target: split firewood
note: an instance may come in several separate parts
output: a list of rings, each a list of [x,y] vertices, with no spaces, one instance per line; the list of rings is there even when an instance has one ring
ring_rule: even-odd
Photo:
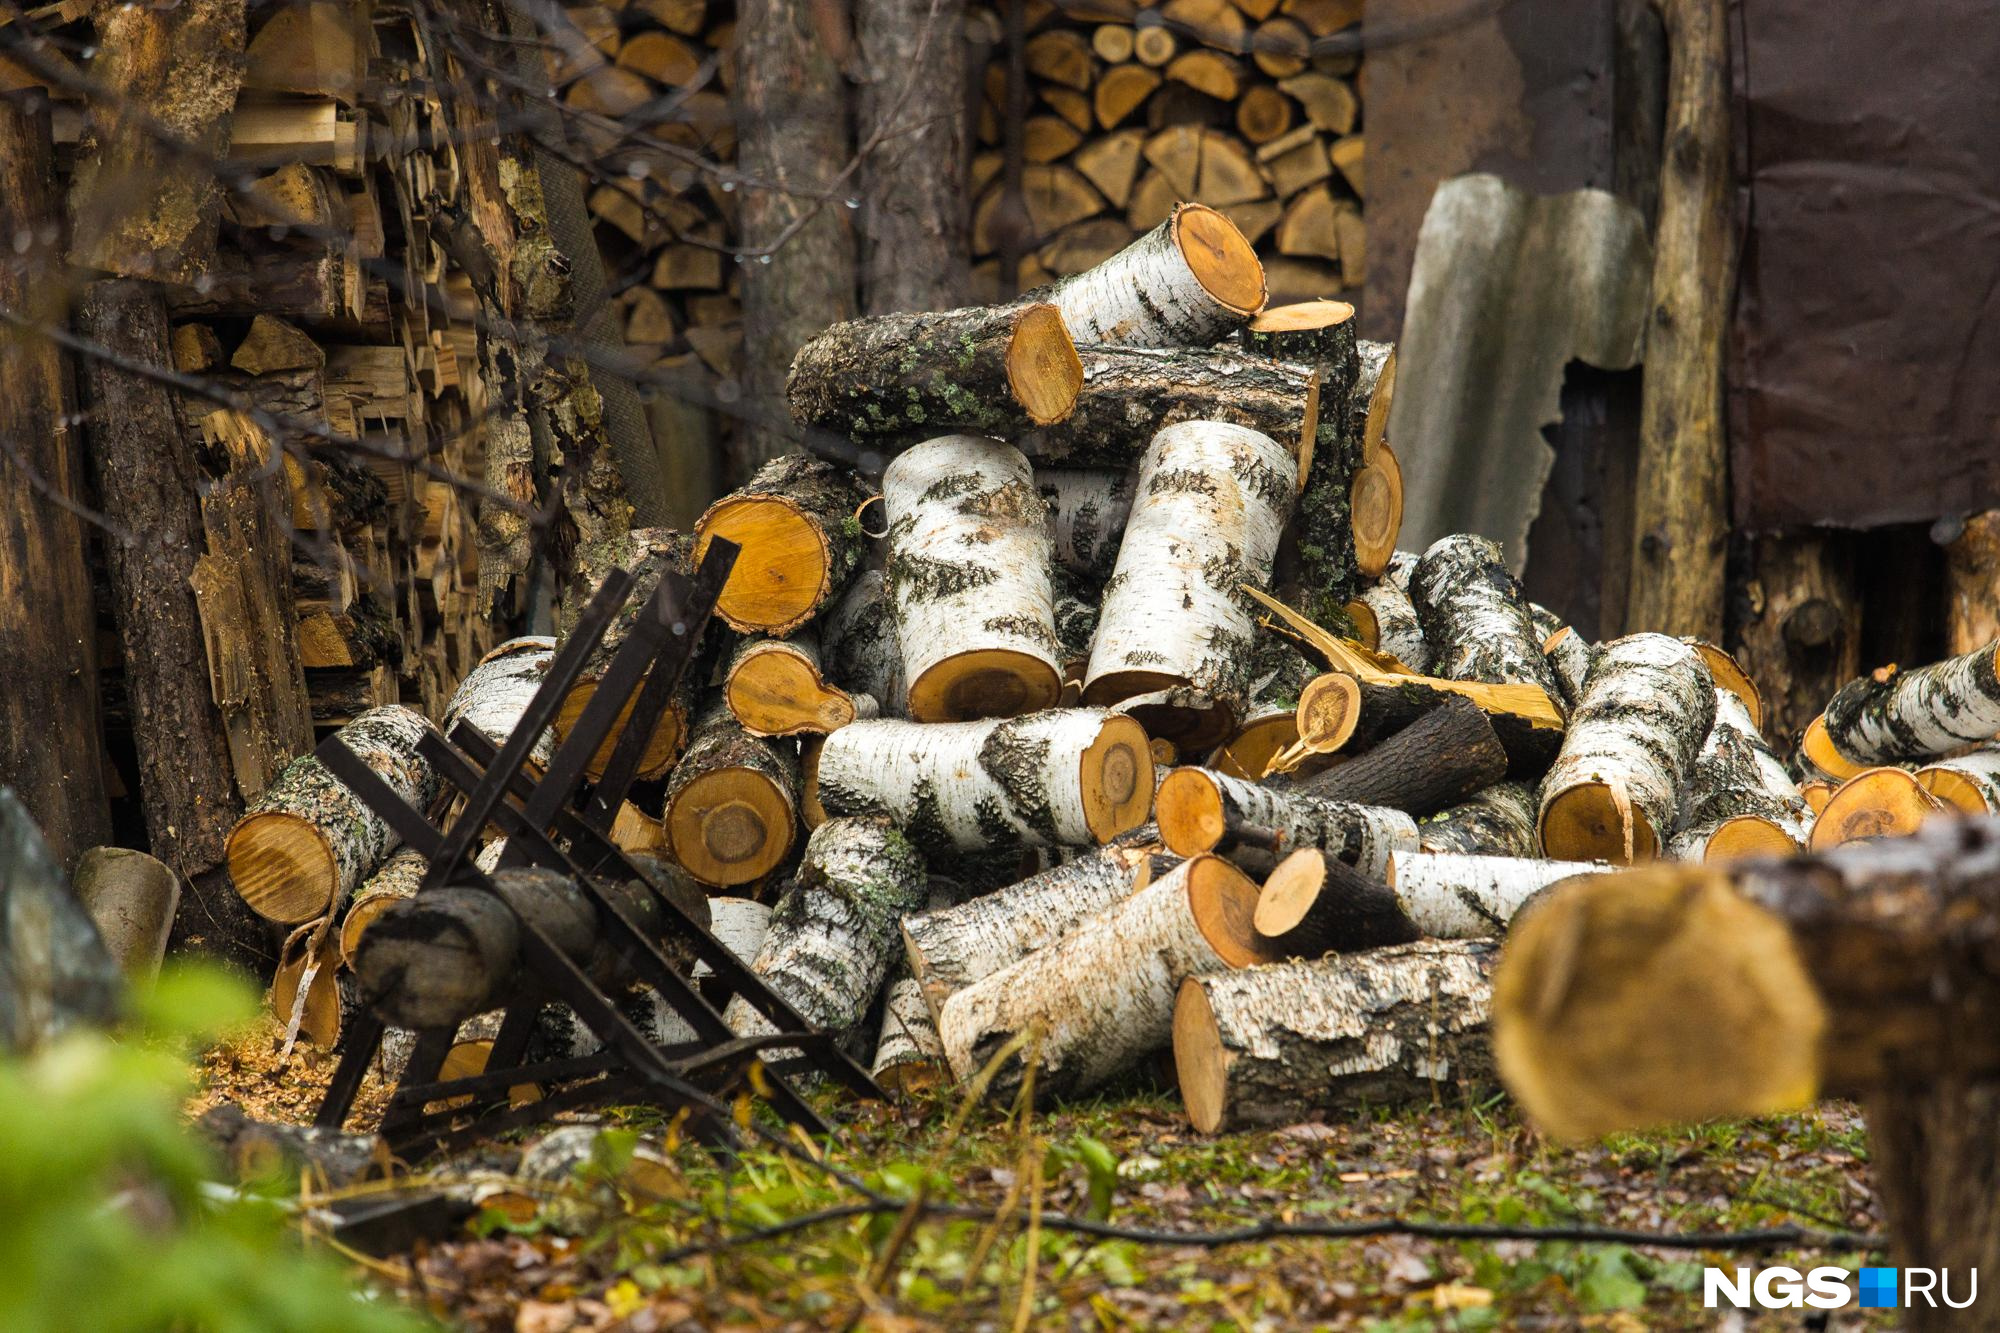
[[[1598,653],[1598,645],[1591,643],[1570,626],[1563,626],[1543,641],[1543,652],[1554,675],[1563,701],[1572,710],[1580,703]]]
[[[529,636],[509,640],[495,647],[463,678],[444,710],[442,728],[446,733],[461,720],[470,724],[497,745],[507,741],[541,683],[555,650],[554,638]],[[531,763],[544,768],[553,757],[554,737],[546,728],[529,752]]]
[[[902,924],[903,940],[913,976],[934,1020],[951,994],[1047,946],[1151,881],[1150,856],[1156,841],[1135,831],[1100,849],[1089,851],[1027,879],[959,904],[906,917]]]
[[[369,924],[392,904],[414,896],[428,869],[428,857],[423,853],[407,847],[393,853],[356,891],[341,921],[338,936],[341,960],[351,965],[360,941]]]
[[[1100,587],[1112,575],[1132,503],[1134,472],[1129,469],[1036,468],[1036,487],[1047,505],[1055,563],[1088,584]]]
[[[1072,467],[1128,467],[1141,458],[1161,428],[1192,421],[1224,422],[1257,430],[1282,444],[1295,457],[1297,472],[1310,473],[1321,399],[1310,370],[1229,350],[1114,348],[1092,346],[1082,349],[1085,383],[1074,412],[1064,422],[1023,437],[1020,445],[1039,462]]]
[[[1405,587],[1385,578],[1364,590],[1344,607],[1363,645],[1400,662],[1412,672],[1420,674],[1428,672],[1431,666],[1431,653],[1414,608]]]
[[[1916,831],[1921,825],[1950,808],[1906,769],[1884,767],[1865,770],[1840,785],[1812,823],[1810,841],[1811,850],[1823,851],[1848,842],[1866,839],[1906,836]]]
[[[1147,62],[1120,64],[1105,71],[1092,90],[1092,105],[1098,125],[1105,130],[1112,130],[1121,124],[1149,98],[1162,82],[1162,75]],[[1144,40],[1145,29],[1137,37]]]
[[[1242,325],[1264,305],[1265,285],[1261,267],[1252,248],[1225,216],[1208,206],[1181,203],[1167,220],[1101,265],[1057,283],[1041,295],[1060,309],[1063,321],[1079,342],[1146,347],[1209,347]]]
[[[1419,824],[1420,847],[1426,852],[1515,857],[1533,857],[1540,853],[1536,825],[1538,807],[1535,791],[1524,783],[1510,781],[1499,783]]]
[[[866,695],[855,696],[827,682],[817,635],[810,626],[785,639],[760,638],[744,641],[728,666],[723,691],[725,703],[738,722],[754,736],[771,737],[830,732],[859,718],[875,716],[879,710],[875,699]]]
[[[1015,306],[965,309],[936,313],[875,315],[832,326],[802,347],[793,362],[786,390],[793,415],[800,423],[854,437],[933,435],[950,428],[1008,437],[1067,417],[1082,383],[1082,368],[1062,313],[1052,304],[1029,303]]]
[[[1077,170],[1089,180],[1114,208],[1122,210],[1127,204],[1137,180],[1145,134],[1142,130],[1123,130],[1097,137],[1078,150],[1071,161]],[[1122,228],[1122,218],[1113,220]]]
[[[898,920],[924,903],[929,885],[922,857],[886,818],[835,818],[820,826],[809,839],[798,874],[776,906],[752,969],[815,1027],[846,1035],[864,1020],[894,957]],[[733,1030],[746,1035],[769,1031],[768,1023],[738,996],[723,1015]]]
[[[1315,848],[1329,853],[1378,879],[1386,872],[1390,852],[1418,849],[1416,823],[1402,811],[1329,800],[1299,793],[1278,791],[1207,769],[1184,767],[1169,773],[1155,796],[1155,811],[1164,844],[1178,855],[1191,856],[1219,849],[1237,851],[1245,830],[1261,830],[1274,835],[1278,847],[1287,853],[1297,848]]]
[[[866,544],[856,514],[869,497],[868,491],[850,471],[808,455],[794,453],[765,462],[744,486],[713,504],[695,525],[696,562],[710,539],[721,537],[743,548],[717,603],[718,612],[734,629],[783,635],[801,626],[840,594],[861,563]]]
[[[797,832],[800,795],[797,761],[788,745],[754,736],[718,701],[692,726],[688,748],[669,778],[662,818],[673,859],[704,885],[734,886],[754,882],[776,868],[790,852]]]
[[[156,974],[165,954],[180,896],[181,878],[169,867],[142,851],[104,845],[84,851],[71,875],[74,895],[93,921],[111,957],[128,979],[144,984]]]
[[[1990,747],[1940,760],[1916,770],[1915,776],[1924,789],[1950,807],[1968,814],[2000,813],[2000,750]]]
[[[1175,989],[1185,977],[1268,961],[1250,923],[1258,887],[1220,857],[1197,856],[1130,895],[1045,948],[950,995],[938,1016],[938,1030],[954,1075],[964,1083],[1018,1035],[1028,1034],[1029,1044],[1000,1070],[990,1090],[995,1097],[1011,1095],[1028,1063],[1035,1065],[1037,1091],[1064,1097],[1090,1091],[1169,1044]]]
[[[907,687],[893,609],[882,570],[868,569],[857,574],[845,595],[826,612],[821,625],[821,651],[826,677],[839,682],[854,695],[873,698],[883,716],[898,717],[907,712]]]
[[[1192,1125],[1204,1134],[1257,1125],[1285,1125],[1317,1113],[1336,1113],[1438,1097],[1442,1089],[1482,1088],[1494,1080],[1487,1026],[1495,946],[1485,941],[1424,942],[1356,954],[1191,976],[1181,983],[1172,1018],[1174,1062],[1184,1103]]]
[[[283,924],[298,924],[338,909],[400,841],[388,825],[310,754],[294,760],[230,832],[225,850],[231,880],[244,901],[264,918]],[[384,779],[403,800],[420,810],[427,809],[440,784],[435,770],[415,752],[417,743],[430,729],[423,716],[408,708],[396,706],[372,710],[339,730],[338,738]]]
[[[1753,855],[1789,855],[1803,848],[1815,817],[1782,763],[1764,741],[1740,697],[1718,685],[1714,723],[1689,773],[1680,823],[1668,845],[1668,855],[1680,860],[1723,861]]]
[[[1143,822],[1153,794],[1153,767],[1144,730],[1134,721],[1095,709],[1050,710],[1013,719],[950,724],[923,724],[882,720],[858,722],[828,735],[819,751],[815,773],[817,797],[828,815],[885,815],[893,818],[925,854],[1026,843],[1032,846],[1086,846],[1106,842]]]
[[[940,722],[1027,714],[1056,704],[1061,688],[1051,578],[1051,538],[1030,465],[1021,452],[997,440],[955,434],[927,441],[898,455],[884,475],[884,502],[889,526],[887,579],[908,686],[908,714],[917,721]]]
[[[1187,422],[1159,432],[1140,464],[1131,516],[1106,596],[1084,686],[1085,701],[1105,705],[1156,691],[1187,687],[1208,698],[1207,710],[1179,706],[1154,710],[1144,719],[1149,733],[1163,736],[1186,748],[1208,747],[1228,738],[1247,699],[1246,671],[1255,628],[1251,608],[1238,589],[1268,583],[1280,535],[1296,495],[1297,465],[1285,448],[1260,432],[1215,422]]]
[[[1824,738],[1836,755],[1850,763],[1875,764],[1926,759],[2000,736],[2000,640],[1976,651],[1906,672],[1892,666],[1847,683],[1828,704],[1824,716]]]
[[[1715,687],[1705,664],[1691,646],[1667,636],[1644,632],[1604,644],[1561,748],[1542,786],[1538,826],[1542,847],[1553,858],[1576,860],[1606,860],[1627,865],[1659,856],[1674,826],[1685,781],[1715,718]]]
[[[1461,534],[1441,539],[1424,553],[1411,575],[1410,596],[1433,654],[1432,669],[1450,679],[1534,685],[1556,703],[1561,692],[1533,629],[1531,617],[1517,581],[1506,568],[1498,545],[1477,535]]]
[[[1424,713],[1400,731],[1318,773],[1291,780],[1284,789],[1327,799],[1397,809],[1419,817],[1437,812],[1490,787],[1507,775],[1509,757],[1486,714],[1469,700],[1453,698]]]

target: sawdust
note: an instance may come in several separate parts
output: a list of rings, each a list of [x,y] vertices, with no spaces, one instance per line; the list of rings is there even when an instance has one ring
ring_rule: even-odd
[[[336,1067],[337,1056],[301,1042],[287,1061],[280,1058],[284,1037],[283,1025],[269,1016],[237,1038],[207,1049],[200,1057],[196,1088],[184,1107],[191,1119],[224,1102],[234,1102],[256,1119],[296,1124],[310,1124]],[[370,1070],[357,1096],[350,1119],[376,1125],[391,1090],[377,1071]]]

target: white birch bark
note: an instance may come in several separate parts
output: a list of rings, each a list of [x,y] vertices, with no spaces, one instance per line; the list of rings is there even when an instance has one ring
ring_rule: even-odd
[[[1572,627],[1564,626],[1543,642],[1543,651],[1555,676],[1564,703],[1572,710],[1581,701],[1599,650]]]
[[[881,720],[854,723],[827,736],[817,766],[818,798],[829,815],[887,815],[924,851],[977,850],[1018,841],[1041,846],[1086,846],[1109,838],[1142,821],[1153,774],[1142,731],[1134,723],[1095,709],[1054,709],[1014,719],[928,724]],[[1124,739],[1101,764],[1086,764],[1087,752],[1106,738],[1107,730]],[[1107,804],[1115,817],[1105,823]]]
[[[495,647],[460,683],[443,711],[442,726],[447,734],[458,721],[466,721],[499,746],[509,738],[541,684],[556,648],[553,637],[530,636],[512,639]],[[544,768],[552,760],[555,741],[553,730],[545,728],[530,751],[532,762]]]
[[[1175,1058],[1185,1105],[1195,1127],[1204,1132],[1294,1122],[1305,1116],[1433,1098],[1442,1088],[1494,1082],[1487,1032],[1494,947],[1487,942],[1421,942],[1359,953],[1196,976],[1183,984],[1173,1023]]]
[[[1824,716],[1826,736],[1841,756],[1857,764],[1889,764],[1928,758],[2000,736],[2000,640],[1977,651],[1909,671],[1895,672],[1893,668],[1854,680],[1842,688],[1827,705]]]
[[[949,721],[1022,712],[1052,705],[1060,693],[1059,645],[1055,635],[1050,533],[1029,460],[1011,445],[979,436],[953,435],[930,440],[898,455],[885,471],[883,489],[888,528],[887,580],[908,687],[910,715],[922,721]],[[973,654],[1008,654],[1006,664],[979,669],[959,660]],[[1015,680],[982,688],[995,671]]]
[[[1132,503],[1135,478],[1134,469],[1066,468],[1036,468],[1036,487],[1047,505],[1055,563],[1090,584],[1100,585],[1112,575]]]
[[[1196,209],[1233,231],[1232,225],[1201,205],[1180,204],[1172,216],[1099,265],[1065,279],[1038,296],[1056,305],[1077,342],[1149,347],[1208,347],[1242,327],[1263,306],[1262,273],[1257,274],[1255,300],[1233,304],[1208,291],[1192,267],[1184,247],[1183,229]]]
[[[1603,854],[1616,859],[1643,858],[1661,851],[1678,818],[1682,790],[1715,717],[1716,692],[1712,677],[1695,648],[1666,635],[1642,632],[1603,645],[1579,706],[1570,719],[1561,750],[1542,783],[1538,827],[1545,850],[1561,855],[1563,843],[1551,841],[1552,820],[1565,802],[1574,808],[1585,789],[1603,789],[1603,801],[1637,816],[1625,826],[1634,844],[1624,848],[1603,847]]]
[[[1407,599],[1410,594],[1410,580],[1421,557],[1420,553],[1399,549],[1393,552],[1383,573],[1377,580],[1378,584],[1393,587]],[[1379,343],[1374,346],[1385,346]]]
[[[1521,782],[1502,782],[1418,824],[1421,850],[1427,852],[1518,857],[1533,857],[1539,853],[1536,826],[1538,807],[1535,791]]]
[[[1571,876],[1607,873],[1614,868],[1605,862],[1552,861],[1500,856],[1399,852],[1392,856],[1387,881],[1407,916],[1424,937],[1439,939],[1470,939],[1502,934],[1518,910],[1541,889]]]
[[[857,574],[846,592],[820,620],[822,660],[829,680],[856,695],[866,695],[874,701],[882,717],[901,717],[906,709],[906,679],[884,572],[870,568]]]
[[[1169,846],[1173,846],[1190,822],[1175,816],[1192,806],[1219,807],[1220,820],[1203,819],[1218,832],[1246,825],[1275,832],[1280,839],[1279,856],[1303,848],[1318,848],[1378,880],[1386,874],[1391,852],[1418,850],[1419,840],[1415,819],[1402,811],[1321,798],[1297,792],[1280,791],[1209,769],[1181,768],[1170,774],[1158,797],[1159,819]],[[1185,855],[1209,850],[1190,841],[1174,848]]]
[[[920,987],[914,978],[906,974],[894,978],[887,987],[882,1022],[870,1073],[884,1087],[901,1084],[909,1077],[912,1067],[944,1064],[943,1047]]]
[[[1431,664],[1431,650],[1407,590],[1386,577],[1362,592],[1356,600],[1367,608],[1374,618],[1376,630],[1376,649],[1397,659],[1417,674],[1428,674]],[[1408,553],[1397,552],[1399,558]]]
[[[1221,864],[1214,857],[1195,857],[1089,920],[1050,945],[950,995],[938,1015],[938,1031],[953,1073],[961,1083],[971,1078],[1014,1036],[1035,1027],[1039,1032],[1016,1065],[995,1080],[994,1091],[1002,1095],[1018,1083],[1018,1071],[1031,1059],[1037,1067],[1037,1090],[1056,1096],[1074,1095],[1095,1088],[1169,1042],[1175,989],[1184,978],[1229,966],[1199,926],[1191,900],[1193,877]],[[1256,889],[1243,881],[1252,900]]]
[[[368,921],[389,903],[414,896],[429,866],[427,855],[409,848],[401,848],[392,854],[356,891],[343,919],[339,937],[342,959],[350,962]]]
[[[1442,538],[1425,551],[1411,575],[1409,594],[1432,652],[1431,672],[1453,680],[1530,684],[1541,687],[1556,707],[1562,708],[1563,696],[1533,628],[1528,605],[1494,541],[1474,535],[1458,534]]]
[[[1703,860],[1710,839],[1726,822],[1751,815],[1770,824],[1798,847],[1804,847],[1813,821],[1813,813],[1787,769],[1763,739],[1742,700],[1730,690],[1716,686],[1714,721],[1688,775],[1681,819],[1669,852],[1678,859]]]
[[[2000,749],[1988,748],[1936,761],[1917,770],[1915,776],[1925,788],[1954,806],[1969,813],[2000,813]],[[1957,780],[1953,783],[1939,785],[1939,779],[1946,775]]]
[[[1114,575],[1108,583],[1085,682],[1085,701],[1100,705],[1181,683],[1239,712],[1245,698],[1255,630],[1254,606],[1240,588],[1268,585],[1278,541],[1296,496],[1296,466],[1289,452],[1267,436],[1247,428],[1211,422],[1187,422],[1160,430],[1142,459],[1132,509]]]

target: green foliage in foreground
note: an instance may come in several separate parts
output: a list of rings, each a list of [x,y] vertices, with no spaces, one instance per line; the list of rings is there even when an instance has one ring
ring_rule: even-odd
[[[247,991],[214,974],[185,972],[166,976],[141,1004],[140,1035],[122,1042],[91,1032],[69,1036],[29,1059],[0,1062],[0,1328],[48,1333],[319,1333],[411,1333],[425,1326],[397,1305],[360,1299],[347,1272],[332,1260],[306,1255],[276,1200],[233,1196],[203,1185],[219,1177],[208,1154],[184,1123],[178,1108],[188,1089],[187,1043],[249,1018],[255,1007]]]

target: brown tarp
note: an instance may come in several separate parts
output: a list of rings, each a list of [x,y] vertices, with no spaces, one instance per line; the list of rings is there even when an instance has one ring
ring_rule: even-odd
[[[2000,505],[2000,20],[1990,0],[1907,0],[1899,4],[1827,6],[1823,0],[1735,0],[1732,33],[1740,219],[1745,240],[1731,346],[1729,410],[1736,522],[1750,530],[1814,524],[1870,528]]]

